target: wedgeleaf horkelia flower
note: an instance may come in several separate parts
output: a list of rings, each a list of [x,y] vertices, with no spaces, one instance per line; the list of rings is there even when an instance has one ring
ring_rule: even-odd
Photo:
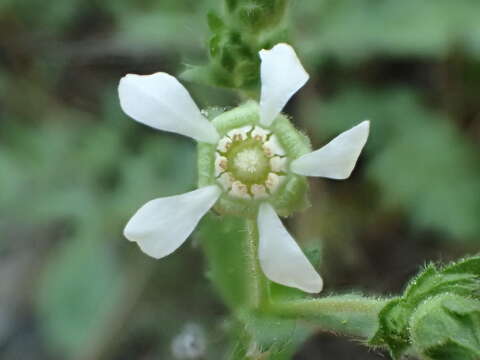
[[[311,293],[321,292],[323,284],[322,279],[282,223],[278,215],[285,216],[308,206],[307,194],[308,186],[305,176],[345,179],[349,177],[366,142],[369,131],[369,122],[365,121],[338,136],[318,150],[312,151],[307,137],[295,129],[286,116],[281,111],[290,98],[305,84],[309,77],[291,46],[280,42],[270,50],[261,50],[261,94],[259,103],[251,101],[222,113],[211,120],[207,119],[198,108],[187,91],[175,77],[161,72],[146,76],[129,74],[122,78],[119,85],[120,104],[124,112],[137,121],[157,129],[189,136],[198,142],[198,159],[199,189],[184,194],[152,200],[139,209],[126,226],[124,232],[126,238],[137,243],[146,254],[158,259],[170,254],[182,245],[197,225],[200,219],[213,207],[219,214],[233,214],[257,219],[259,233],[258,256],[262,270],[271,281]]]

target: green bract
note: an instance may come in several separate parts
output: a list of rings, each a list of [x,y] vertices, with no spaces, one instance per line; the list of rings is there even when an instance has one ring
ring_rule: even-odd
[[[287,216],[298,210],[306,208],[309,204],[307,199],[308,185],[305,177],[294,173],[289,170],[289,165],[291,161],[311,151],[309,139],[293,127],[288,118],[280,114],[270,126],[259,125],[259,107],[256,102],[250,101],[240,106],[225,112],[214,118],[212,122],[220,135],[220,141],[216,144],[198,143],[198,152],[199,187],[211,185],[221,185],[224,191],[220,199],[215,206],[215,210],[222,214],[231,214],[255,217],[261,201],[268,199],[280,215]],[[223,181],[228,176],[227,183]]]

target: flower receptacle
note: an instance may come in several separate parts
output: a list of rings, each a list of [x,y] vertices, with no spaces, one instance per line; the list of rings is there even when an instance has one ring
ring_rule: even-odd
[[[306,177],[292,173],[288,167],[291,161],[311,151],[310,143],[307,137],[295,129],[287,117],[280,114],[270,126],[260,125],[260,113],[258,104],[252,100],[233,109],[224,112],[216,117],[212,121],[220,136],[220,142],[215,145],[203,143],[198,144],[198,161],[199,187],[216,184],[222,187],[223,193],[214,209],[219,213],[255,217],[257,213],[259,204],[263,201],[269,201],[280,215],[287,216],[296,211],[302,210],[310,205],[307,198],[308,190],[308,183]]]

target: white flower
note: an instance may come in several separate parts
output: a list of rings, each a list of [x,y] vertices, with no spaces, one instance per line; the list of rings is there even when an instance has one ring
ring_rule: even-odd
[[[317,176],[335,179],[345,179],[349,177],[366,142],[369,131],[369,121],[365,121],[336,137],[322,148],[294,159],[286,159],[284,149],[269,129],[287,102],[308,81],[308,76],[297,57],[292,47],[286,44],[278,44],[270,50],[260,50],[261,66],[261,79],[260,118],[258,126],[241,127],[221,136],[213,124],[203,116],[184,87],[173,77],[163,72],[145,76],[129,74],[122,78],[119,85],[120,104],[124,112],[137,121],[158,129],[177,133],[191,137],[199,142],[215,144],[217,153],[214,162],[216,183],[181,195],[152,200],[139,209],[125,227],[124,234],[126,238],[137,243],[146,254],[155,258],[161,258],[171,253],[183,244],[201,219],[223,194],[245,201],[259,202],[257,219],[259,232],[259,260],[262,270],[269,279],[283,285],[297,288],[310,293],[319,293],[323,286],[323,281],[297,244],[284,227],[269,200],[269,196],[280,189],[284,180],[285,169],[295,174],[306,176]],[[237,173],[229,172],[226,152],[237,143],[257,141],[258,146],[237,152],[231,163]]]

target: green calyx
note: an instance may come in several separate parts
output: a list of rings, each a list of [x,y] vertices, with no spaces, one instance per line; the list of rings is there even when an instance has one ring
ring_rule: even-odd
[[[480,329],[480,256],[464,259],[440,269],[433,265],[429,266],[410,282],[403,296],[394,299],[385,305],[378,315],[379,327],[376,333],[370,340],[370,345],[379,346],[386,346],[394,359],[398,359],[412,347],[423,359],[432,360],[450,359],[461,360],[478,359],[480,352],[480,341],[478,336]]]
[[[220,135],[220,142],[215,144],[198,143],[198,158],[199,186],[218,185],[223,189],[223,194],[214,208],[218,213],[255,217],[260,203],[264,201],[270,202],[281,216],[286,216],[296,211],[306,208],[309,204],[307,199],[308,185],[305,177],[292,173],[289,169],[290,162],[302,155],[311,151],[308,138],[296,130],[285,116],[279,115],[270,127],[266,127],[259,124],[259,107],[256,102],[250,101],[240,106],[225,112],[215,117],[212,122]]]

